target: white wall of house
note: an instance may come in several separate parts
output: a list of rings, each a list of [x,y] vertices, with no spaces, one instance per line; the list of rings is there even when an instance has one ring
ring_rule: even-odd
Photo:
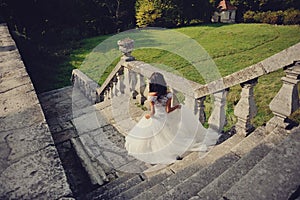
[[[217,12],[216,11],[212,17],[211,21],[214,22],[230,23],[234,23],[235,21],[236,14],[236,10],[230,10],[226,11],[222,11],[221,13]]]

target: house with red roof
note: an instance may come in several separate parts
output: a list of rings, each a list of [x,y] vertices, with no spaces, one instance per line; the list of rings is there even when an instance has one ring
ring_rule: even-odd
[[[211,21],[213,22],[230,23],[235,23],[235,20],[237,7],[231,4],[229,0],[221,0],[217,8],[217,11],[215,11],[213,16],[212,17]]]

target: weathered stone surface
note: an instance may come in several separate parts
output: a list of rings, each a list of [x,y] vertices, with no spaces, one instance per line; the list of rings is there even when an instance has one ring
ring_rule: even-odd
[[[210,128],[218,132],[219,134],[222,131],[225,125],[226,119],[225,107],[226,101],[227,92],[224,90],[213,94],[214,98],[214,103],[213,110],[210,117],[208,121],[209,127]]]
[[[1,172],[0,177],[0,199],[54,199],[71,194],[65,175],[56,151],[55,147],[49,145],[48,147],[27,156],[19,159],[13,163],[10,164],[5,170]]]
[[[39,103],[32,85],[31,84],[27,84],[19,87],[17,87],[2,94],[6,96],[6,98],[1,98],[0,101],[0,117],[3,117],[7,115],[20,112],[35,105],[40,105],[37,103]]]
[[[116,196],[124,191],[125,191],[143,181],[141,179],[138,175],[136,175],[122,183],[121,183],[115,187],[111,189],[107,190],[103,193],[98,196],[96,196],[92,199],[111,199],[111,198]]]
[[[25,127],[31,126],[38,123],[45,122],[45,119],[43,114],[39,105],[37,103],[37,105],[23,110],[16,113],[11,113],[2,117],[0,117],[1,121],[0,122],[0,130],[3,131],[7,131],[11,130],[18,129]]]
[[[279,145],[273,150],[259,163],[245,176],[233,187],[224,195],[228,199],[232,200],[239,199],[275,199],[273,200],[289,199],[289,197],[297,188],[299,186],[300,174],[299,168],[300,164],[300,160],[298,159],[300,152],[300,132],[294,132],[283,142]]]
[[[38,124],[29,127],[25,127],[21,129],[17,129],[1,133],[6,136],[5,137],[5,141],[2,142],[6,142],[10,150],[10,153],[7,158],[8,161],[14,161],[19,159],[29,154],[44,148],[50,145],[53,145],[53,141],[51,137],[51,134],[48,128],[47,124],[44,123]]]
[[[167,191],[163,185],[159,184],[158,184],[154,186],[149,190],[149,189],[145,191],[133,198],[131,199],[139,200],[143,199],[147,199],[148,200],[153,199],[154,196],[158,196],[157,197],[162,195]]]
[[[0,78],[1,76],[0,85],[0,93],[3,93],[7,91],[12,89],[12,87],[10,86],[19,87],[25,84],[29,84],[31,83],[27,73],[25,69],[23,68],[19,68],[21,69],[1,73]]]
[[[221,174],[239,160],[239,157],[233,154],[227,154],[212,164],[205,168],[204,168],[185,180],[181,183],[176,186],[163,195],[158,198],[159,200],[168,199],[188,199],[193,196],[197,194],[197,192],[203,188],[207,185],[213,180]]]
[[[184,182],[186,180],[194,174],[198,172],[202,169],[208,166],[213,163],[218,159],[227,154],[230,153],[230,149],[241,141],[244,138],[241,136],[236,134],[224,142],[220,145],[218,145],[213,148],[207,153],[204,155],[200,153],[196,155],[200,156],[197,158],[182,170],[178,171],[173,175],[167,178],[160,183],[153,187],[148,190],[147,193],[151,193],[152,195],[150,199],[154,199],[158,198],[161,194],[162,192],[164,193],[172,189],[177,185]],[[161,191],[157,193],[156,194],[156,190]],[[179,195],[178,198],[183,196]],[[169,167],[172,169],[172,166]],[[198,192],[197,190],[195,194]]]
[[[96,102],[96,91],[99,86],[97,83],[88,77],[78,69],[74,69],[72,72],[72,79],[71,77],[74,87],[80,89],[91,102]]]
[[[225,192],[229,189],[242,177],[258,163],[271,149],[269,146],[265,145],[260,145],[256,147],[243,157],[236,163],[208,185],[204,188],[198,194],[200,198],[201,199],[220,199]]]
[[[77,138],[72,138],[71,140],[75,150],[80,159],[82,164],[89,176],[93,184],[97,184],[102,185],[106,180],[107,182],[107,178],[105,173],[101,166],[97,165],[98,163],[96,162],[95,164],[95,159],[91,159],[88,154],[87,154],[83,145],[81,141]]]
[[[45,122],[45,118],[40,105],[32,84],[14,42],[9,34],[7,26],[1,23],[0,28],[0,95],[0,165],[0,199],[58,199],[62,197],[72,195],[62,166],[55,147],[48,127]]]
[[[135,197],[136,195],[141,193],[147,190],[153,186],[159,183],[167,177],[171,175],[170,174],[162,173],[155,176],[150,178],[151,179],[146,180],[135,186],[121,193],[113,199],[131,199]]]
[[[261,62],[261,63],[263,66],[265,71],[268,73],[275,71],[283,67],[293,63],[294,61],[299,60],[300,60],[300,53],[299,55],[300,49],[300,43],[298,43],[266,59]]]
[[[95,199],[104,193],[108,190],[112,190],[119,185],[123,184],[124,183],[128,180],[134,177],[134,176],[138,176],[138,175],[130,173],[129,174],[125,174],[112,181],[107,183],[100,187],[95,190],[87,195],[86,198],[89,199]]]
[[[236,124],[236,132],[243,135],[247,136],[248,134],[254,130],[254,128],[252,124],[251,123],[252,118],[257,114],[257,109],[254,98],[253,89],[257,82],[257,79],[254,79],[241,84],[242,88],[241,97],[234,109],[234,115],[237,116],[238,120]]]
[[[242,141],[237,145],[234,147],[233,147],[231,151],[240,156],[242,156],[249,152],[249,151],[263,141],[264,138],[266,134],[265,132],[265,128],[261,127],[259,127]]]

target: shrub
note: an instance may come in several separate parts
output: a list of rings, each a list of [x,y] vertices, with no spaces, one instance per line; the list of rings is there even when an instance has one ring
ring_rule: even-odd
[[[285,11],[284,10],[283,19],[283,24],[289,25],[294,24],[300,24],[300,10],[293,9],[289,9]]]
[[[140,27],[154,26],[156,21],[160,18],[162,14],[161,11],[156,8],[154,2],[150,1],[143,1],[145,2],[141,3],[137,9],[136,14],[136,18],[137,26]]]
[[[283,12],[284,11],[274,11],[260,12],[248,11],[244,14],[243,19],[244,17],[244,22],[249,23],[259,23],[278,24],[283,24],[287,25],[294,24],[300,24],[300,10],[292,9],[290,9]]]
[[[282,13],[280,12],[276,12],[266,11],[268,12],[264,12],[264,14],[262,20],[263,23],[274,24],[282,24]]]
[[[251,10],[247,11],[248,12],[244,13],[243,19],[244,17],[244,22],[249,23],[253,23],[256,21],[254,20],[255,12],[253,11],[249,11]]]

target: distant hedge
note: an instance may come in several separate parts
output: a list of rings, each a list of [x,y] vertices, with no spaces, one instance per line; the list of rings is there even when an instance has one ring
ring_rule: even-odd
[[[260,23],[277,24],[292,25],[296,24],[300,24],[300,10],[294,9],[289,9],[285,11],[273,11],[261,12],[247,11],[243,16],[244,22],[249,23]]]

